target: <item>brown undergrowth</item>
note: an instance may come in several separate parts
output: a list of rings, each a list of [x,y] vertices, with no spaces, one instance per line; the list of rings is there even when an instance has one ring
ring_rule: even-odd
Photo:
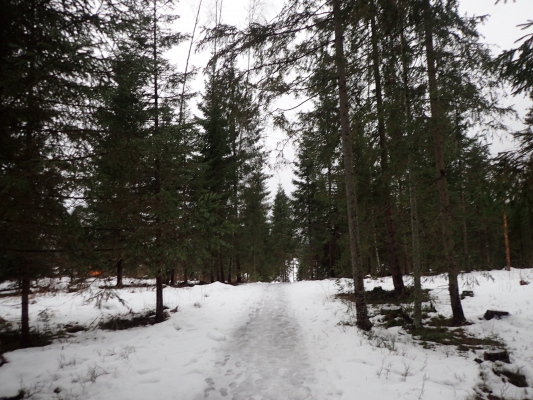
[[[98,325],[100,329],[117,331],[115,330],[123,330],[142,326],[153,325],[155,324],[155,310],[151,310],[144,313],[132,313],[117,315],[112,317],[105,321],[101,321]],[[167,320],[170,316],[167,311],[164,313],[165,319],[163,320]]]

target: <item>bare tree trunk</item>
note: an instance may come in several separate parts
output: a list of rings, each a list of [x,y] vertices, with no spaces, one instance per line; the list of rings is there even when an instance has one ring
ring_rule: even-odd
[[[403,243],[401,244],[402,248],[404,274],[409,274],[410,272],[409,254],[408,245],[408,239],[407,237],[409,228],[406,225],[402,233],[402,239]],[[403,195],[402,190],[402,185],[400,181],[399,186],[399,198],[402,198]],[[400,207],[402,209],[401,213],[402,217],[406,214],[403,204],[401,204]],[[409,165],[409,159],[408,162]]]
[[[241,266],[240,262],[240,258],[237,254],[236,265],[236,280],[238,284],[242,283]]]
[[[526,259],[526,262],[529,261],[529,265],[533,267],[533,241],[531,227],[533,226],[532,209],[531,207],[528,207],[527,212],[528,215],[526,225],[528,229],[529,246],[527,247],[531,250],[528,251],[530,252]]]
[[[385,125],[383,112],[381,79],[379,67],[379,56],[376,33],[375,19],[372,15],[371,22],[371,33],[373,68],[374,80],[376,88],[376,95],[379,141],[382,173],[381,180],[383,199],[385,202],[385,216],[387,236],[387,244],[389,259],[389,267],[392,277],[394,288],[397,295],[401,295],[405,289],[399,261],[398,252],[396,242],[390,190],[390,172],[388,166],[388,156],[385,132]]]
[[[408,232],[404,231],[403,236],[403,242],[404,242],[402,246],[403,247],[404,269],[404,274],[409,274],[411,271],[409,260],[409,256],[408,241],[407,233]]]
[[[331,167],[331,163],[329,163],[327,172],[328,186],[328,200],[330,203],[330,212],[329,225],[330,237],[328,243],[328,257],[329,265],[328,278],[335,278],[335,272],[334,268],[335,262],[335,230],[334,225],[331,220],[332,210],[331,203],[332,205],[332,190]]]
[[[415,165],[411,156],[409,153],[408,158],[409,200],[410,204],[411,233],[412,247],[413,271],[413,304],[413,325],[416,330],[422,328],[422,303],[421,270],[420,243],[418,214],[417,197],[417,180],[415,172]],[[400,23],[401,27],[400,34],[403,83],[405,114],[405,132],[412,146],[414,146],[413,140],[414,136],[411,127],[412,117],[410,100],[409,95],[409,85],[408,62],[406,50],[407,45],[404,35],[404,16],[400,13]]]
[[[506,271],[510,271],[511,266],[510,249],[509,243],[508,228],[507,215],[505,210],[504,208],[503,218],[504,236],[505,240],[506,258]]]
[[[159,270],[156,277],[156,308],[155,323],[159,323],[164,321],[164,316],[163,293],[163,279],[162,275],[161,270]]]
[[[491,243],[490,242],[490,237],[488,229],[489,228],[485,225],[484,229],[485,247],[485,255],[488,269],[492,269],[492,260],[490,248]]]
[[[155,323],[159,323],[164,321],[163,289],[163,271],[161,263],[160,254],[157,254],[156,265],[157,265],[156,274],[156,302],[155,319]],[[156,242],[160,247],[161,243],[161,230],[159,227],[156,231]]]
[[[218,280],[223,283],[225,282],[224,271],[222,259],[221,251],[219,248],[218,252],[218,256],[217,260],[218,264],[218,268],[220,272]]]
[[[344,51],[344,33],[341,20],[342,16],[340,4],[340,0],[333,0],[334,27],[335,39],[335,60],[338,80],[342,147],[345,179],[347,206],[347,214],[349,230],[351,259],[356,303],[356,323],[359,328],[365,330],[370,330],[372,326],[368,316],[368,311],[366,306],[360,244],[357,210],[357,202],[353,161],[351,129],[350,124],[348,94],[347,90],[345,58]]]
[[[197,11],[194,25],[191,37],[187,56],[185,66],[182,89],[180,99],[179,114],[178,125],[181,129],[184,117],[183,116],[184,112],[185,96],[186,85],[188,76],[188,68],[191,54],[194,43],[195,35],[196,30],[198,25],[200,12],[202,4],[202,0],[200,0]]]
[[[464,252],[465,264],[465,268],[466,272],[471,272],[470,259],[469,251],[468,246],[468,232],[467,228],[466,207],[465,194],[463,178],[463,174],[462,161],[460,161],[461,177],[461,190],[460,194],[461,202],[461,206],[463,215],[462,222],[463,222],[462,227]]]
[[[29,305],[30,283],[30,278],[29,267],[27,261],[23,261],[21,279],[21,329],[20,346],[24,348],[30,346],[30,339],[29,316]]]
[[[116,288],[120,289],[123,288],[123,261],[121,257],[117,260],[116,267],[117,275],[117,279]]]
[[[421,290],[421,269],[420,252],[419,229],[417,204],[416,181],[414,174],[412,162],[410,162],[409,169],[410,195],[411,217],[412,242],[413,254],[413,277],[414,283],[413,300],[414,304],[413,323],[415,329],[422,328],[421,296],[422,294]]]
[[[438,88],[436,74],[436,57],[433,45],[433,22],[431,6],[429,0],[424,0],[425,43],[429,91],[430,100],[431,118],[437,176],[442,232],[442,238],[445,259],[448,269],[450,301],[453,315],[452,322],[455,326],[461,324],[466,321],[462,307],[459,292],[458,277],[458,268],[455,254],[453,236],[452,238],[451,214],[444,160],[444,149],[441,128],[444,118],[439,102]]]
[[[170,269],[169,277],[170,285],[173,286],[175,285],[176,281],[176,277],[175,268],[171,268],[173,269]]]
[[[159,111],[158,62],[157,43],[158,38],[157,33],[157,0],[153,0],[153,49],[154,77],[154,135],[158,135],[159,121]],[[157,252],[156,257],[156,306],[155,323],[159,323],[164,321],[163,297],[163,272],[162,267],[161,252]],[[161,192],[161,169],[159,156],[155,158],[155,202],[160,208],[160,201],[159,196]],[[158,215],[156,218],[156,244],[158,247],[162,246],[161,240],[162,240],[161,222]]]
[[[379,254],[376,226],[375,221],[375,217],[374,210],[372,207],[371,209],[372,226],[373,232],[373,237],[374,247],[376,259],[376,276],[381,276],[381,272],[382,266]]]
[[[333,236],[328,243],[329,260],[328,277],[330,278],[334,278],[335,276],[334,263],[334,241]]]
[[[184,286],[187,286],[188,282],[188,272],[186,262],[184,262],[183,265],[183,280]]]
[[[220,282],[221,281],[220,274],[220,269],[218,265],[218,256],[215,260],[215,257],[212,261],[214,270],[215,270],[216,276],[216,281]]]

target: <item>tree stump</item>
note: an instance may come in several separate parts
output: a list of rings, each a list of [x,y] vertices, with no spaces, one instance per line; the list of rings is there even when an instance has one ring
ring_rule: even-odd
[[[510,363],[509,356],[507,350],[503,350],[486,351],[484,354],[484,360],[489,361],[495,362],[496,361],[501,361],[506,363]]]
[[[510,313],[505,311],[487,310],[485,314],[484,315],[484,319],[489,320],[490,320],[496,317],[497,319],[501,319],[501,317],[510,315],[508,314]]]
[[[474,297],[474,292],[469,290],[466,290],[461,293],[461,298],[463,301],[465,297]]]

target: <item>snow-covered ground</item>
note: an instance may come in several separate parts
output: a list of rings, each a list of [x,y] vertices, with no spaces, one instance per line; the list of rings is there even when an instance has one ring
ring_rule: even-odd
[[[517,388],[493,373],[494,363],[487,361],[479,364],[473,359],[483,357],[482,351],[459,352],[455,346],[439,345],[426,349],[401,328],[374,328],[369,336],[346,324],[355,318],[349,305],[335,298],[340,288],[346,288],[348,281],[325,280],[290,283],[258,283],[233,286],[218,283],[188,288],[165,288],[165,304],[171,309],[178,308],[165,323],[119,331],[94,330],[101,318],[155,308],[155,293],[152,287],[130,287],[117,291],[125,306],[114,297],[102,302],[100,310],[86,301],[92,293],[67,293],[68,281],[39,282],[43,285],[53,285],[58,291],[36,294],[31,300],[30,311],[31,325],[45,329],[72,324],[79,324],[90,328],[44,347],[19,350],[5,354],[8,363],[0,367],[0,397],[16,395],[20,388],[34,394],[33,399],[275,399],[464,399],[475,399],[474,388],[485,385],[497,396],[508,399],[533,399],[533,271],[531,270],[476,272],[460,276],[463,289],[473,290],[475,295],[462,301],[466,316],[473,324],[463,329],[477,337],[497,337],[505,342],[511,355],[511,363],[505,368],[525,374],[529,388]],[[424,278],[423,286],[430,289],[439,315],[450,316],[446,276]],[[20,300],[17,296],[0,298],[0,317],[15,324],[20,316]],[[488,308],[509,311],[509,317],[487,321],[480,319]],[[391,278],[377,280],[367,279],[365,284],[367,291],[378,285],[392,290]],[[94,293],[102,281],[94,281],[92,287]],[[520,280],[532,282],[528,285],[519,285]],[[3,283],[0,290],[8,288],[10,283]]]

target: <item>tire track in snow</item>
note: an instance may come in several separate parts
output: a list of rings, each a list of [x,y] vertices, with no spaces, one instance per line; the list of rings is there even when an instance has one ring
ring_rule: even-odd
[[[311,387],[316,386],[314,372],[309,363],[307,351],[301,342],[300,327],[290,313],[290,304],[286,292],[289,284],[273,284],[265,286],[258,303],[253,305],[246,324],[238,328],[223,351],[223,358],[217,362],[211,375],[205,380],[207,386],[203,394],[198,395],[196,399],[264,400],[268,399],[315,400]]]

